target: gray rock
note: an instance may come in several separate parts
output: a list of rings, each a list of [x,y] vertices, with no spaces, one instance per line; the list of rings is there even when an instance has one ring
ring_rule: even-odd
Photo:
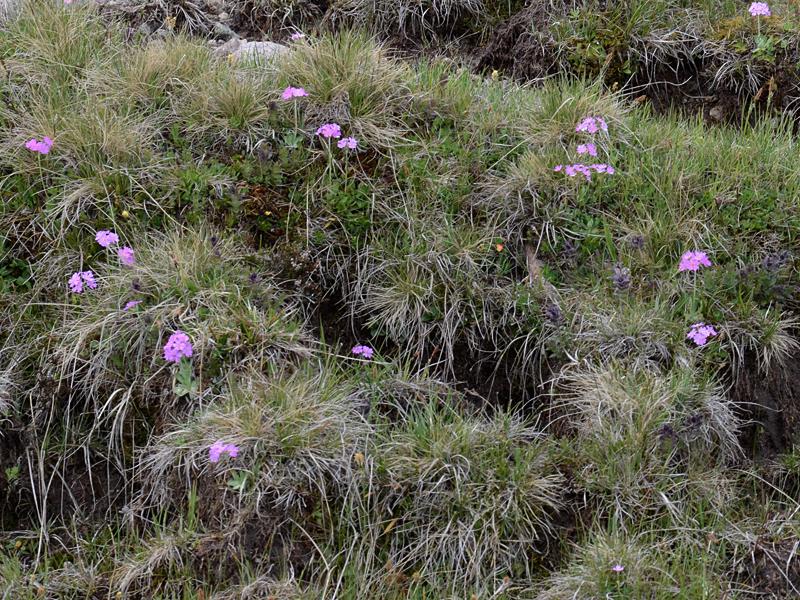
[[[254,60],[259,61],[270,60],[289,51],[288,47],[277,43],[265,41],[249,41],[245,39],[234,38],[214,50],[215,55],[222,57],[232,56],[232,61],[237,62],[243,60]]]
[[[215,22],[212,29],[212,34],[216,37],[220,39],[226,40],[230,40],[238,37],[236,33],[229,27],[223,23],[219,22]]]

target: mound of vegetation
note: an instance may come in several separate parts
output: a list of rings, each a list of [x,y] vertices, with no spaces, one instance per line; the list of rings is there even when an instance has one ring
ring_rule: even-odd
[[[496,74],[485,77],[441,57],[402,60],[364,28],[414,36],[466,27],[475,32],[526,7],[475,2],[337,3],[349,16],[330,31],[297,35],[275,56],[231,60],[173,22],[155,35],[129,35],[130,24],[92,3],[27,0],[3,17],[0,35],[0,595],[5,598],[235,599],[252,598],[716,599],[797,596],[800,585],[800,471],[797,397],[799,181],[792,115],[754,112],[735,129],[656,110],[605,84],[623,55],[615,49],[596,71],[577,69],[567,54],[543,70],[560,74],[533,87]],[[646,58],[659,22],[680,23],[651,2],[640,9],[650,29],[625,29]],[[771,36],[778,21],[729,6],[742,31]],[[577,8],[557,21],[564,41],[591,21]],[[597,26],[616,8],[587,5]],[[334,7],[294,2],[329,16]],[[152,5],[168,19],[177,3]],[[786,28],[787,49],[797,38]]]

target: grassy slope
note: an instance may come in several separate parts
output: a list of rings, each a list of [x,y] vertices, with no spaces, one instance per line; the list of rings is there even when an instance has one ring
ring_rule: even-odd
[[[794,360],[800,180],[791,123],[765,118],[734,128],[711,128],[696,120],[653,114],[594,84],[570,78],[528,88],[497,77],[484,79],[440,61],[399,62],[366,35],[346,32],[308,37],[274,64],[247,65],[215,59],[202,42],[177,35],[131,43],[87,6],[32,1],[0,31],[2,111],[0,115],[0,484],[3,490],[0,589],[9,598],[305,598],[743,598],[769,585],[790,595],[797,567],[788,559],[797,537],[797,461],[792,451],[756,462],[741,433],[753,407],[735,404],[731,388],[742,365],[773,374]],[[592,139],[616,174],[569,178],[552,167],[579,161],[575,147]],[[195,356],[180,369],[164,361],[161,348],[176,328],[191,336]],[[132,268],[93,241],[100,229],[113,229],[137,254]],[[330,120],[360,141],[357,153],[337,149],[313,133]],[[694,274],[677,272],[682,252],[706,250],[715,266]],[[700,349],[686,340],[688,327],[699,320],[715,325],[720,334]],[[74,271],[95,271],[98,289],[70,295],[66,281]],[[239,457],[209,464],[208,449],[219,438],[240,446]],[[610,130],[592,138],[574,128],[587,115],[603,116]],[[55,141],[48,156],[31,153],[23,144],[46,135]],[[354,360],[348,349],[363,342],[378,349],[372,361]],[[279,99],[286,85],[303,86],[310,96],[295,102]]]

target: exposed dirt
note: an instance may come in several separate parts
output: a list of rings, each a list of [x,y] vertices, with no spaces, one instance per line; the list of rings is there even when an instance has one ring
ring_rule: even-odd
[[[800,443],[800,353],[797,353],[782,365],[774,365],[767,374],[760,372],[754,356],[746,356],[743,369],[733,374],[734,386],[732,392],[732,398],[741,408],[744,418],[751,422],[742,433],[742,443],[755,457],[768,458],[791,449],[794,444]]]

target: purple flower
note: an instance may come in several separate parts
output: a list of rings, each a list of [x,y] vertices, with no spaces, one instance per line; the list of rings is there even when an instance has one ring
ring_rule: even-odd
[[[612,280],[613,284],[618,291],[623,291],[628,289],[631,284],[630,270],[622,265],[619,264],[614,266]]]
[[[117,253],[119,258],[123,265],[128,266],[134,265],[135,261],[135,257],[134,250],[127,246],[118,249]]]
[[[209,451],[209,461],[212,463],[218,463],[222,454],[226,453],[232,458],[236,458],[238,455],[239,449],[235,444],[226,443],[221,440],[219,440],[210,446]]]
[[[306,37],[304,33],[300,32],[294,32],[289,38],[293,41],[297,41]]]
[[[352,353],[357,356],[360,356],[368,360],[372,358],[374,351],[371,347],[364,345],[357,345],[352,348]]]
[[[106,248],[119,242],[119,238],[117,234],[112,231],[106,230],[101,230],[96,233],[95,238],[98,244],[102,247]]]
[[[83,271],[80,275],[87,287],[91,289],[96,289],[97,285],[93,271]]]
[[[608,132],[608,127],[606,121],[600,117],[588,116],[581,121],[576,127],[576,132],[585,132],[593,135],[599,131]]]
[[[679,272],[688,271],[698,271],[702,265],[702,267],[711,267],[712,263],[705,252],[697,251],[686,251],[681,257],[679,265]]]
[[[557,304],[550,303],[545,306],[544,312],[544,316],[550,323],[554,325],[558,325],[562,321],[563,317],[562,312]]]
[[[176,330],[169,338],[163,349],[164,359],[170,362],[179,363],[182,357],[191,357],[193,353],[193,348],[189,336],[184,332],[180,330]]]
[[[141,300],[131,300],[133,301],[128,301],[123,308],[124,311],[127,311],[133,308],[134,308],[142,302]]]
[[[33,138],[27,141],[25,145],[27,149],[44,155],[48,154],[53,145],[53,140],[46,136],[40,141],[36,140],[38,139]]]
[[[769,6],[766,2],[752,2],[749,8],[750,14],[755,17],[760,16],[768,17],[771,16],[771,12]]]
[[[340,138],[342,134],[341,129],[339,125],[335,123],[329,123],[323,125],[317,129],[316,134],[326,138]]]
[[[70,289],[73,293],[82,293],[84,285],[90,289],[97,289],[97,284],[94,273],[91,271],[84,271],[82,272],[75,272],[70,278],[68,282]]]
[[[580,155],[584,154],[588,154],[593,157],[597,157],[598,153],[595,144],[591,143],[582,144],[577,146],[577,153]]]
[[[620,564],[616,564],[610,568],[615,573],[620,573],[624,571],[624,566]]]
[[[79,272],[75,272],[69,279],[68,283],[70,290],[74,293],[82,293],[83,289],[83,283]]]
[[[713,326],[700,322],[692,325],[686,337],[694,342],[698,346],[704,346],[707,342],[709,338],[717,335],[717,332]]]
[[[340,139],[337,143],[337,147],[341,149],[347,148],[348,149],[356,149],[358,144],[357,140],[353,137],[348,137]]]
[[[290,100],[294,98],[305,97],[309,95],[307,91],[303,88],[288,86],[283,92],[281,96],[283,100]]]
[[[599,173],[605,173],[610,175],[615,173],[615,169],[609,165],[603,164],[597,164],[587,165],[580,163],[576,163],[571,165],[557,165],[553,168],[555,172],[559,172],[563,169],[565,174],[570,177],[574,177],[580,174],[584,176],[587,181],[591,181],[592,171]]]

